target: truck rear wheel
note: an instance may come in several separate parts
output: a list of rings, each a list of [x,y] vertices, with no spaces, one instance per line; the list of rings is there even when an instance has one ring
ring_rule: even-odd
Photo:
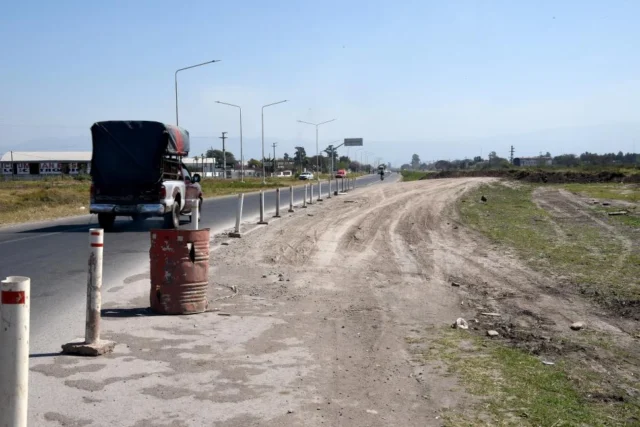
[[[113,227],[115,220],[115,215],[106,213],[99,213],[98,216],[98,222],[101,228],[105,230],[106,231],[108,231],[113,228]]]
[[[179,212],[179,201],[176,200],[172,206],[170,211],[164,215],[164,227],[168,229],[175,229],[179,228],[179,223],[180,219]]]

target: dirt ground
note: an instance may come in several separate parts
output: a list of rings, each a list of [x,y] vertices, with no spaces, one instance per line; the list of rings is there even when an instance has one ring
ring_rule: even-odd
[[[65,404],[78,400],[74,418],[64,411],[47,412],[43,417],[53,425],[218,426],[448,426],[442,416],[450,412],[464,415],[479,399],[467,393],[457,377],[441,370],[442,362],[416,357],[460,316],[468,320],[473,334],[482,335],[489,329],[498,330],[501,339],[541,356],[566,351],[554,337],[574,333],[568,326],[583,320],[591,330],[610,332],[623,343],[633,344],[631,320],[614,319],[573,292],[558,289],[556,277],[545,276],[526,267],[517,256],[493,245],[458,221],[454,204],[467,190],[495,180],[491,177],[421,181],[371,186],[300,209],[234,240],[216,235],[211,260],[211,312],[196,316],[160,317],[133,313],[149,303],[143,298],[130,300],[131,316],[105,316],[106,337],[120,343],[114,356],[96,363],[59,360],[33,368],[53,383],[43,387],[51,390],[55,379],[65,378]],[[122,422],[117,413],[130,410],[128,422]],[[127,404],[119,403],[123,395],[131,396]],[[104,414],[93,423],[90,414]]]

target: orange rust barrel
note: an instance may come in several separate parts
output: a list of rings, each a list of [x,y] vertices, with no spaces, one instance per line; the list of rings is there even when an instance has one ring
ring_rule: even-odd
[[[207,293],[209,262],[209,229],[193,230],[160,230],[151,230],[150,267],[150,276],[151,282],[150,299],[151,309],[155,312],[162,314],[190,314],[204,312],[208,307]]]

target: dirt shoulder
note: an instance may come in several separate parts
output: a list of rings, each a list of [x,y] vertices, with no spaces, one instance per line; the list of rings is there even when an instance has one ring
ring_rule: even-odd
[[[38,389],[31,420],[33,425],[87,425],[156,426],[263,426],[423,426],[501,424],[524,425],[570,425],[575,420],[591,425],[620,413],[591,411],[591,403],[568,376],[560,356],[547,365],[554,348],[570,333],[569,324],[584,319],[590,331],[632,338],[580,296],[559,294],[554,278],[536,272],[516,255],[462,225],[456,212],[456,202],[483,185],[496,182],[488,177],[375,185],[301,209],[233,241],[216,235],[211,260],[210,300],[213,311],[202,315],[169,317],[149,316],[147,294],[133,298],[125,290],[113,289],[114,296],[128,297],[128,304],[106,304],[105,336],[119,343],[114,355],[98,360],[59,358],[36,362],[32,368]],[[538,347],[517,345],[519,336],[535,336]],[[457,318],[468,319],[469,330],[450,329]],[[483,337],[487,329],[497,329],[499,336],[493,339]],[[149,280],[144,277],[132,277],[130,283]]]

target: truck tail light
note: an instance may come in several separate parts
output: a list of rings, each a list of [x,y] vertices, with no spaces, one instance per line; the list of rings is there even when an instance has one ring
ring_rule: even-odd
[[[165,199],[166,197],[166,189],[164,185],[162,185],[160,189],[160,194],[159,192],[160,198],[161,199]]]

